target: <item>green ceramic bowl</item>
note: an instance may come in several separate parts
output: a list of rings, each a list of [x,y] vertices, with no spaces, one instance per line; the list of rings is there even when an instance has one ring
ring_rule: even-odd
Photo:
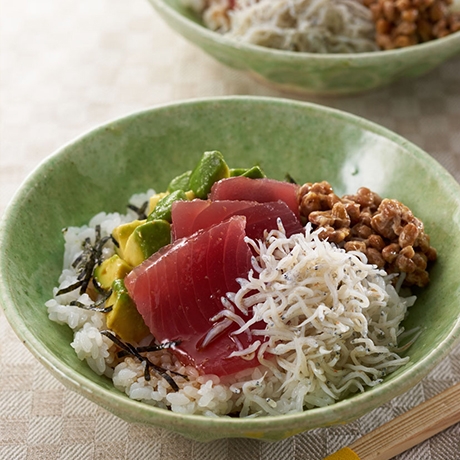
[[[3,217],[0,230],[0,302],[12,327],[31,352],[65,385],[127,420],[159,426],[199,440],[209,440],[227,437],[248,437],[269,440],[279,440],[303,431],[351,421],[411,388],[432,370],[449,352],[460,338],[460,279],[457,274],[460,257],[460,187],[450,175],[427,154],[394,133],[360,118],[338,111],[310,104],[270,98],[229,97],[191,101],[158,107],[128,116],[99,127],[83,135],[54,153],[30,175],[15,196]],[[282,179],[288,172],[299,181],[329,180],[338,194],[355,192],[359,186],[367,186],[385,197],[395,197],[405,203],[425,222],[427,231],[439,253],[439,260],[432,269],[432,283],[422,292],[407,321],[407,327],[420,326],[425,330],[409,352],[410,363],[386,378],[381,385],[328,407],[311,410],[293,415],[254,419],[214,418],[180,415],[132,400],[115,389],[109,379],[98,376],[79,360],[70,346],[72,334],[69,328],[49,321],[44,303],[50,297],[61,270],[63,253],[62,228],[72,225],[81,226],[101,210],[124,212],[127,199],[134,193],[153,187],[162,191],[172,177],[192,167],[204,150],[219,149],[231,165],[248,166],[259,163],[270,177]]]
[[[170,27],[225,65],[245,72],[256,79],[277,89],[294,93],[308,93],[322,95],[333,95],[358,93],[387,85],[402,78],[419,76],[431,70],[460,51],[460,32],[434,41],[398,50],[373,52],[354,54],[325,54],[301,53],[271,49],[242,43],[225,37],[206,28],[197,16],[181,4],[181,0],[149,0],[155,9]]]

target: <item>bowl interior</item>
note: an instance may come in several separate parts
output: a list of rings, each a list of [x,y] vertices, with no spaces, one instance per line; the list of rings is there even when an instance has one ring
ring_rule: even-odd
[[[0,301],[13,328],[36,357],[66,385],[128,420],[159,425],[202,440],[233,436],[258,437],[275,440],[309,429],[352,420],[414,386],[449,352],[460,336],[460,282],[457,274],[460,257],[460,188],[453,178],[427,154],[398,136],[376,125],[345,113],[313,105],[278,99],[230,97],[186,102],[152,109],[104,125],[68,144],[41,164],[22,186],[3,217],[0,233]],[[99,211],[124,211],[127,200],[132,194],[152,188],[162,192],[172,177],[192,167],[205,150],[221,150],[231,167],[260,164],[269,176],[283,180],[287,172],[299,182],[329,180],[337,194],[353,193],[361,186],[367,186],[384,197],[397,198],[411,208],[423,222],[440,257],[431,271],[432,283],[420,295],[406,323],[407,328],[419,326],[425,331],[409,351],[410,363],[386,379],[382,385],[329,407],[294,415],[251,420],[223,418],[216,420],[198,416],[182,416],[133,401],[113,388],[110,381],[93,373],[85,364],[79,361],[70,345],[72,334],[69,328],[49,321],[44,303],[50,298],[62,266],[63,246],[62,229],[67,226],[81,226]]]

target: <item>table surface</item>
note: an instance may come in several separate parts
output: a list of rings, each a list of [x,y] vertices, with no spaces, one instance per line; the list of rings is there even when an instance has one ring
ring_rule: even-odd
[[[95,125],[146,107],[185,99],[226,95],[257,95],[283,97],[289,96],[261,86],[245,75],[221,65],[169,29],[145,0],[39,0],[0,0],[0,213],[4,210],[16,190],[38,163],[60,146]],[[136,459],[166,460],[185,459],[320,459],[455,383],[460,382],[460,347],[456,348],[434,371],[412,390],[348,425],[311,431],[280,442],[269,444],[254,440],[233,439],[201,444],[163,430],[125,422],[62,386],[38,363],[17,338],[0,310],[0,459],[99,459],[121,460]],[[365,117],[402,135],[428,152],[450,171],[456,179],[460,180],[460,55],[427,75],[360,96],[333,98],[309,97],[305,100],[344,110]],[[397,457],[401,460],[460,460],[460,425],[458,424]]]

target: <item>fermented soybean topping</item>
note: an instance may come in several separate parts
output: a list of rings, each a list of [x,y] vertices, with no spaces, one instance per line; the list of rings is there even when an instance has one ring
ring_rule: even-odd
[[[230,333],[240,327],[234,321],[204,347],[203,344],[210,331],[222,324],[224,318],[212,322],[213,317],[223,310],[221,299],[228,292],[235,292],[240,288],[236,278],[246,277],[251,267],[251,251],[245,240],[245,216],[235,216],[206,230],[196,233],[189,238],[177,240],[170,247],[161,250],[131,272],[125,279],[126,288],[151,332],[159,342],[181,341],[173,350],[183,362],[194,366],[202,373],[221,375],[231,374],[257,365],[256,359],[248,360],[238,357],[228,358],[231,353],[239,349]],[[253,339],[247,334],[240,334],[239,339],[243,348],[248,347]],[[243,315],[235,311],[236,315]]]
[[[299,188],[298,193],[301,217],[313,224],[315,228],[322,227],[321,238],[326,239],[342,247],[347,251],[359,251],[365,254],[369,263],[377,265],[388,273],[405,273],[403,285],[425,287],[429,282],[428,265],[437,259],[436,250],[431,246],[429,235],[425,232],[423,222],[414,216],[409,207],[394,199],[383,198],[366,187],[360,187],[354,195],[346,195],[341,198],[336,195],[328,182],[323,181],[318,183],[306,183]]]

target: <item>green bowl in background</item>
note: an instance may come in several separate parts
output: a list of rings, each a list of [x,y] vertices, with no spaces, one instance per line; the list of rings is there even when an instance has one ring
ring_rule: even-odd
[[[373,123],[346,113],[316,105],[280,99],[248,97],[226,97],[213,99],[194,100],[157,107],[127,116],[98,127],[64,146],[44,161],[25,181],[3,215],[0,226],[0,302],[13,329],[36,358],[57,378],[68,387],[127,420],[161,427],[201,441],[229,437],[245,437],[269,440],[279,440],[306,430],[352,421],[414,386],[444,358],[460,339],[460,279],[457,272],[460,259],[460,186],[433,158],[403,138]],[[67,226],[81,226],[99,211],[125,211],[128,198],[134,193],[149,189],[164,190],[172,177],[192,167],[205,150],[221,150],[231,167],[246,167],[259,163],[269,176],[283,180],[287,172],[299,182],[329,180],[338,195],[355,192],[360,186],[367,186],[384,197],[397,198],[411,208],[416,216],[422,219],[439,256],[431,271],[431,284],[422,291],[406,322],[407,328],[419,326],[424,331],[408,352],[409,363],[385,379],[380,385],[327,407],[314,409],[297,414],[246,419],[178,414],[130,399],[114,388],[110,380],[92,372],[86,364],[78,359],[70,345],[72,333],[69,328],[49,321],[44,304],[51,296],[62,268],[63,250],[62,229]]]
[[[322,95],[354,94],[385,86],[402,78],[419,76],[433,69],[454,55],[460,53],[460,32],[429,42],[397,50],[344,54],[323,54],[286,51],[248,44],[222,35],[205,27],[198,16],[182,5],[181,0],[148,0],[169,26],[189,41],[225,65],[245,72],[256,79],[276,89],[293,93],[302,93]]]

